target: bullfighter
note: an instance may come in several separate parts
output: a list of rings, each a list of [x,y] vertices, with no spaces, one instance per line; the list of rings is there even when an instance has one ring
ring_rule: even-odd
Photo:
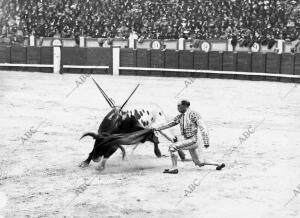
[[[154,130],[158,131],[173,127],[180,124],[181,135],[182,135],[184,139],[180,141],[173,143],[169,144],[169,150],[171,155],[172,165],[172,169],[165,169],[163,173],[178,174],[177,162],[177,158],[176,151],[181,150],[189,150],[192,160],[194,164],[200,167],[207,165],[212,165],[216,166],[216,170],[220,170],[225,167],[225,163],[208,162],[204,160],[200,161],[199,156],[200,150],[203,144],[205,148],[209,148],[209,140],[207,128],[201,118],[200,114],[190,109],[190,102],[187,100],[182,100],[178,103],[177,108],[180,114],[175,117],[171,122],[167,124],[154,129]],[[200,135],[198,129],[200,130],[201,136]],[[203,137],[201,142],[200,137]]]

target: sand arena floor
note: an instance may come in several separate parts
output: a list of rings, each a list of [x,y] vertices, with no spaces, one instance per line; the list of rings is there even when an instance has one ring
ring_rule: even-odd
[[[0,176],[0,217],[166,217],[226,217],[231,218],[254,217],[300,217],[300,174],[300,86],[290,83],[265,82],[211,79],[196,79],[184,89],[180,97],[188,97],[192,103],[191,108],[200,112],[209,127],[211,147],[203,150],[203,156],[226,163],[227,167],[222,171],[217,171],[212,167],[198,168],[191,162],[179,162],[179,175],[166,175],[161,172],[171,164],[169,157],[156,158],[153,152],[153,145],[149,143],[142,144],[131,155],[132,147],[127,145],[127,158],[122,162],[120,151],[116,152],[107,163],[107,169],[100,173],[95,170],[96,163],[92,163],[88,168],[82,169],[77,165],[85,159],[92,148],[93,140],[89,138],[79,141],[80,136],[85,132],[92,131],[96,132],[101,119],[109,109],[107,103],[89,78],[69,95],[80,75],[76,74],[59,75],[39,73],[0,71],[0,116],[1,120],[0,145],[1,171]],[[94,77],[117,103],[121,104],[138,82],[142,84],[129,102],[133,103],[158,103],[170,118],[176,115],[177,94],[185,87],[187,78],[167,78],[124,76],[117,77],[101,75],[94,75]],[[242,135],[249,127],[256,129],[246,140],[240,143]],[[162,137],[161,151],[168,156],[167,148]],[[81,194],[76,195],[76,191],[82,184],[87,184]],[[186,194],[194,182],[193,190]],[[174,132],[179,133],[176,126]]]

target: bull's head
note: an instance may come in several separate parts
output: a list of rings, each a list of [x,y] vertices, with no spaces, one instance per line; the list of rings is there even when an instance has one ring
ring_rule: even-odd
[[[113,133],[113,132],[118,130],[121,124],[122,120],[122,116],[119,109],[116,107],[115,107],[106,115],[100,125],[99,130],[101,133],[106,132]]]
[[[101,133],[106,132],[113,133],[114,131],[118,131],[119,128],[122,122],[123,117],[121,116],[125,114],[124,113],[122,110],[125,106],[131,97],[137,89],[138,88],[140,84],[137,85],[130,95],[122,105],[121,107],[115,105],[113,99],[108,97],[107,95],[95,80],[92,78],[93,81],[96,85],[109,105],[112,109],[104,118],[100,126],[99,130]]]

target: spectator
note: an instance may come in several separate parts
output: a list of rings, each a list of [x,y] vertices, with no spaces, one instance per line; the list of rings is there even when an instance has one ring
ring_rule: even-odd
[[[293,42],[292,43],[292,47],[291,51],[294,53],[300,53],[300,37],[299,35],[298,39]]]

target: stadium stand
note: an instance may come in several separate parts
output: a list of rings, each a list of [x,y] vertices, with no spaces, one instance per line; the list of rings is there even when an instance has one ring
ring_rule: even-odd
[[[182,37],[188,39],[232,39],[231,44],[251,47],[255,41],[271,47],[275,44],[275,39],[294,41],[300,37],[300,3],[295,0],[175,0],[163,0],[89,0],[0,0],[0,43],[13,44],[20,43],[31,34],[41,37],[51,37],[58,33],[62,38],[77,38],[81,35],[96,38],[128,38],[131,32],[135,31],[141,39],[177,39]]]

